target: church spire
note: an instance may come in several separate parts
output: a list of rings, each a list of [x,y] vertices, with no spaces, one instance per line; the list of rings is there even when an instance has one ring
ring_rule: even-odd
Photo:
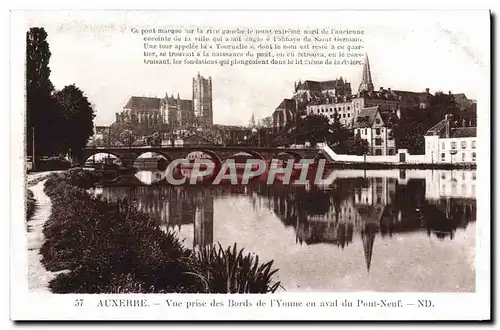
[[[358,92],[360,93],[364,91],[371,92],[375,91],[374,90],[374,86],[372,80],[369,61],[368,56],[369,55],[365,54],[365,60],[363,68],[362,79],[361,83],[360,84]]]
[[[250,121],[250,127],[252,128],[256,126],[255,117],[253,111],[252,114]]]
[[[365,258],[367,270],[369,273],[371,264],[372,257],[373,247],[376,231],[368,223],[363,230],[361,232],[361,237],[362,239]]]

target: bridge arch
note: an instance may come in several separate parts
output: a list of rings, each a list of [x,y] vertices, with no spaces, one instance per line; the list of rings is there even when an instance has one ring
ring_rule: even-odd
[[[222,166],[222,160],[220,156],[215,152],[212,150],[200,148],[201,149],[195,148],[197,149],[189,150],[189,152],[183,157],[188,160],[188,156],[191,154],[198,152],[208,155],[211,158],[215,165],[215,168],[218,169]]]
[[[100,154],[107,155],[111,155],[115,157],[119,160],[122,165],[123,161],[123,157],[121,154],[104,150],[96,150],[92,152],[90,152],[84,156],[83,162],[84,163],[80,165],[84,165],[93,157]]]
[[[238,161],[238,159],[253,159],[266,160],[260,153],[253,151],[241,151],[234,153],[225,159],[234,159],[237,163]]]
[[[303,159],[302,155],[300,153],[292,151],[287,151],[289,150],[285,151],[279,152],[273,155],[273,158],[282,159],[283,156],[290,156],[296,161]]]
[[[247,151],[245,152],[253,156],[254,158],[266,161],[265,157],[260,153],[256,151]]]
[[[164,158],[166,160],[166,164],[161,164],[159,159],[156,164],[156,169],[161,170],[162,170],[166,169],[167,165],[173,160],[169,155],[163,152],[159,151],[153,151],[145,150],[143,151],[138,153],[137,157],[133,160],[132,165],[137,168],[138,165],[136,163],[141,157],[142,156],[149,153],[153,156],[157,155]],[[161,167],[159,166],[162,165]]]

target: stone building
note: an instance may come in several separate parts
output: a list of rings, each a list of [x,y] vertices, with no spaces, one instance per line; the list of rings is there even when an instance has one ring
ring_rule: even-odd
[[[370,155],[395,155],[396,150],[395,139],[392,130],[392,126],[398,119],[395,113],[387,111],[383,112],[377,107],[363,108],[356,118],[353,128],[354,128],[354,135],[359,134],[361,138],[366,140],[368,142]]]
[[[196,126],[211,127],[213,123],[212,92],[212,87],[211,76],[207,79],[202,76],[199,74],[193,79],[192,92],[193,99],[181,99],[178,93],[176,97],[167,93],[161,98],[156,97],[132,96],[128,101],[121,112],[116,114],[116,120],[115,124],[126,124],[131,129],[142,127],[158,129],[163,124],[167,124],[176,129],[184,129]]]
[[[425,136],[425,152],[426,162],[431,163],[476,163],[477,152],[476,147],[476,127],[453,127],[452,115],[446,115],[444,119],[428,130]]]
[[[196,77],[193,80],[193,85],[192,89],[193,93],[193,104],[194,114],[196,119],[199,124],[205,127],[211,127],[213,124],[213,116],[212,93],[212,83],[211,76],[207,79],[202,76],[198,73]]]
[[[347,128],[352,128],[353,123],[355,114],[353,104],[353,99],[346,97],[340,98],[328,98],[324,101],[317,104],[314,103],[307,105],[306,110],[307,115],[323,115],[327,117],[332,124],[334,120],[334,115],[336,111],[339,116],[339,121]]]
[[[339,79],[324,81],[315,81],[307,80],[303,82],[299,81],[300,82],[294,84],[294,99],[303,99],[309,102],[326,96],[329,97],[349,97],[352,95],[351,84],[340,77]]]
[[[278,132],[292,127],[297,117],[298,113],[297,107],[298,103],[295,99],[289,99],[285,98],[278,106],[273,113],[272,118],[273,116],[273,129]]]

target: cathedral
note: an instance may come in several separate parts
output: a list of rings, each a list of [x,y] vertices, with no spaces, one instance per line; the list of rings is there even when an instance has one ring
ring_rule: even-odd
[[[129,126],[132,129],[139,127],[145,127],[155,130],[161,130],[165,123],[172,129],[186,129],[196,127],[210,128],[213,124],[212,91],[212,82],[211,77],[205,78],[198,73],[192,80],[192,99],[181,99],[178,93],[177,96],[165,94],[164,98],[137,96],[132,96],[123,108],[121,112],[116,114],[116,124]]]

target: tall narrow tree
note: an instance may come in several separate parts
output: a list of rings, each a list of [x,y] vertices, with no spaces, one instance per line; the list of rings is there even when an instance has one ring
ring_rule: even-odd
[[[26,116],[26,133],[28,154],[32,154],[32,143],[35,139],[35,152],[37,156],[50,154],[54,152],[56,123],[56,106],[51,96],[54,90],[54,88],[49,78],[50,74],[49,62],[51,54],[49,48],[46,31],[42,28],[35,27],[26,32],[26,107],[27,111]]]

